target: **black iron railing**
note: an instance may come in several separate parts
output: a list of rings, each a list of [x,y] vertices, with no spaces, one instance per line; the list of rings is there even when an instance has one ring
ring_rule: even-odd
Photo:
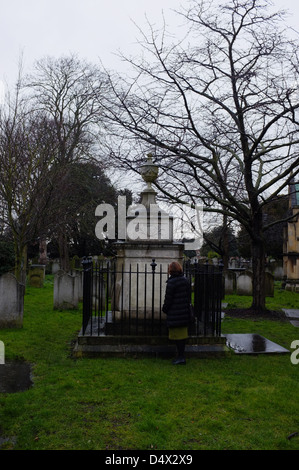
[[[213,335],[220,336],[221,334],[221,306],[224,294],[223,266],[221,262],[217,265],[204,264],[196,263],[192,264],[186,263],[184,267],[185,274],[190,280],[192,286],[194,311],[196,319],[194,335],[203,336]]]
[[[150,266],[130,265],[127,269],[112,262],[107,262],[94,263],[91,258],[84,258],[83,263],[83,314],[82,335],[155,335],[160,336],[167,335],[166,316],[162,311],[168,273],[153,259]],[[195,321],[190,327],[190,335],[201,336],[221,336],[221,302],[223,295],[222,267],[185,263],[183,272],[190,281],[195,315]]]

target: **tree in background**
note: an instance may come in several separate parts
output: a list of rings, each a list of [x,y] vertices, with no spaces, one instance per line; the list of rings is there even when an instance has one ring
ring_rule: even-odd
[[[229,257],[236,256],[238,255],[237,247],[236,238],[233,232],[230,227],[219,226],[208,232],[204,234],[204,242],[199,254],[203,256],[207,256],[210,251],[216,252],[222,259],[226,258],[226,268],[228,267],[228,263]]]
[[[24,282],[26,269],[27,255],[26,251],[28,242],[36,237],[42,222],[42,216],[46,211],[51,195],[53,181],[49,175],[49,171],[53,175],[53,164],[55,157],[56,142],[51,122],[40,113],[30,109],[18,98],[8,109],[7,115],[2,111],[0,118],[0,199],[2,208],[1,217],[3,233],[9,233],[13,241],[15,257],[15,275],[19,281]]]
[[[27,251],[28,243],[44,239],[55,229],[60,235],[60,252],[66,268],[68,264],[68,250],[66,246],[71,211],[73,219],[80,216],[78,206],[74,205],[75,194],[69,191],[70,186],[75,191],[73,180],[74,165],[100,160],[98,145],[101,115],[101,106],[99,97],[104,93],[103,76],[96,67],[78,59],[74,55],[57,59],[46,58],[36,63],[35,73],[24,81],[20,74],[17,85],[15,97],[9,99],[1,111],[0,122],[0,220],[1,232],[9,232],[14,242],[15,258],[15,271],[17,278],[23,282],[26,269]],[[109,185],[103,171],[101,175],[103,186],[107,189]],[[82,209],[87,189],[85,184],[85,194],[80,194]],[[85,174],[81,174],[81,181],[84,181]]]
[[[51,203],[50,212],[55,213],[55,218],[46,236],[50,241],[53,250],[56,245],[59,255],[62,269],[68,271],[70,267],[70,256],[78,255],[80,257],[91,255],[108,254],[111,247],[96,238],[95,233],[95,227],[98,220],[95,216],[95,210],[98,205],[105,202],[110,204],[116,208],[119,193],[105,174],[101,164],[91,160],[91,162],[74,163],[69,165],[68,172],[57,182],[55,192],[52,198]]]
[[[13,270],[15,265],[14,247],[12,242],[8,240],[2,239],[0,237],[0,275]]]
[[[106,92],[106,78],[99,68],[85,61],[81,60],[74,54],[56,59],[51,57],[46,57],[36,62],[34,72],[25,78],[25,87],[33,107],[42,111],[53,123],[58,143],[57,160],[61,166],[79,161],[99,158],[97,145],[101,128],[102,112],[102,99]]]
[[[266,255],[278,259],[283,259],[283,236],[284,228],[289,218],[288,196],[281,196],[280,198],[276,198],[265,207],[263,211],[263,218],[264,224],[270,226],[265,232],[265,237],[267,241],[266,248]],[[240,255],[241,256],[248,259],[251,258],[251,247],[250,238],[247,231],[241,227],[237,235],[237,244]]]

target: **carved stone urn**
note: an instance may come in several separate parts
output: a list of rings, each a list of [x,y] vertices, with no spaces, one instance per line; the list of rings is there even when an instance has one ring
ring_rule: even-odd
[[[140,168],[140,173],[143,179],[147,184],[149,188],[153,187],[150,185],[157,180],[159,170],[158,166],[153,163],[152,158],[152,154],[148,154],[147,157],[147,162],[143,165]]]

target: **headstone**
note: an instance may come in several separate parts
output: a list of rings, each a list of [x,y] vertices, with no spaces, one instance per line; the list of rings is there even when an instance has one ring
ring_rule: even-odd
[[[60,269],[60,264],[59,260],[55,259],[54,259],[52,263],[52,274],[55,275]]]
[[[225,289],[225,294],[230,295],[230,294],[234,294],[236,289],[236,276],[235,272],[227,270],[224,275]]]
[[[29,267],[28,278],[29,286],[31,287],[35,287],[39,288],[43,287],[44,283],[45,275],[45,265],[32,265]]]
[[[54,309],[64,310],[65,309],[77,309],[79,300],[79,283],[78,276],[69,274],[62,271],[58,271],[54,278]]]
[[[83,271],[78,271],[76,274],[77,280],[78,292],[79,302],[82,302],[83,300]]]
[[[10,273],[6,273],[0,277],[0,328],[21,328],[23,325],[23,316],[24,298],[25,286],[17,281],[16,277]]]
[[[271,297],[275,296],[274,295],[274,277],[271,273],[267,272],[265,272],[265,290],[266,296]]]
[[[252,273],[249,271],[245,271],[245,272],[238,275],[237,278],[236,283],[237,295],[252,295]]]
[[[82,269],[81,261],[79,257],[76,254],[72,259],[70,265],[71,263],[71,270],[80,269]]]
[[[282,280],[283,278],[283,267],[281,266],[275,266],[274,272],[273,273],[275,280]]]

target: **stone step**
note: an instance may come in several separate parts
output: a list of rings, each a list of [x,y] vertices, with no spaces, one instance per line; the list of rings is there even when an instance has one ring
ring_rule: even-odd
[[[78,340],[72,353],[76,357],[108,357],[115,356],[122,357],[126,356],[133,357],[139,356],[146,357],[174,358],[176,354],[176,348],[174,344],[165,345],[161,344],[156,345],[146,344],[106,344],[98,342],[97,344],[80,344]],[[185,350],[186,358],[197,357],[204,357],[224,355],[229,351],[225,344],[187,344]]]

